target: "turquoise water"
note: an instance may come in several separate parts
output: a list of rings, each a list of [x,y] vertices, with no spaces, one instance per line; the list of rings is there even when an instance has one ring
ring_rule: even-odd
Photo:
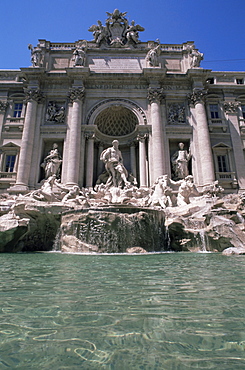
[[[71,255],[56,253],[35,254],[2,254],[1,259],[0,354],[0,369],[70,369],[126,369],[165,369],[169,370],[202,369],[213,369],[232,370],[245,369],[245,296],[244,291],[245,257],[228,257],[213,253],[171,253],[147,255]]]

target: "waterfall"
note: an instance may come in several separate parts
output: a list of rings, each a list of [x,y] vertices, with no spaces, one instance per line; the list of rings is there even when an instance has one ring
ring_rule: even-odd
[[[205,230],[201,229],[202,230],[199,230],[197,235],[196,236],[197,241],[199,246],[200,246],[200,252],[208,252],[210,250],[209,246],[209,242],[208,237]]]

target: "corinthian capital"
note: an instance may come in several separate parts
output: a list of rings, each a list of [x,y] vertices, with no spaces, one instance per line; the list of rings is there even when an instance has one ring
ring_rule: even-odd
[[[188,95],[189,104],[193,104],[194,105],[198,103],[203,102],[206,95],[207,95],[207,91],[203,89],[194,89],[192,93]]]
[[[84,98],[85,93],[85,89],[84,87],[81,87],[77,88],[71,88],[68,94],[68,98],[72,103],[77,100],[81,100],[81,102]]]
[[[149,136],[149,134],[147,133],[139,133],[137,136],[137,141],[139,141],[143,143],[144,141],[145,143],[145,141]]]
[[[240,104],[239,102],[231,102],[233,101],[229,102],[225,101],[223,104],[223,106],[225,113],[236,113],[238,108]]]
[[[151,105],[154,101],[155,102],[161,103],[165,97],[164,90],[161,88],[149,88],[147,97]]]
[[[25,100],[26,102],[31,101],[37,101],[35,102],[40,103],[44,100],[44,96],[42,92],[38,89],[26,89],[24,90],[25,94]]]
[[[2,101],[0,99],[0,112],[5,112],[9,104],[8,102]]]

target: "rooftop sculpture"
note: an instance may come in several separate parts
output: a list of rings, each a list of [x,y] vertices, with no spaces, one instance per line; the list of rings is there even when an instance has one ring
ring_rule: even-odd
[[[94,40],[99,48],[102,44],[113,47],[121,47],[125,45],[132,45],[134,46],[139,43],[139,32],[144,31],[144,28],[137,24],[133,20],[130,25],[126,17],[127,12],[121,12],[116,8],[113,13],[107,12],[108,17],[106,20],[104,27],[99,19],[97,25],[92,25],[87,31],[93,32]]]

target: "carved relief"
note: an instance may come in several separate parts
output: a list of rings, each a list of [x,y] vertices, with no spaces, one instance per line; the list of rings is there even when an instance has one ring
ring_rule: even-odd
[[[168,105],[168,123],[171,124],[185,124],[186,122],[186,117],[184,104],[181,104],[173,103]]]
[[[48,105],[46,112],[46,121],[58,123],[64,123],[65,117],[65,108],[63,105],[59,106],[56,102],[52,101],[53,102],[49,102]]]

